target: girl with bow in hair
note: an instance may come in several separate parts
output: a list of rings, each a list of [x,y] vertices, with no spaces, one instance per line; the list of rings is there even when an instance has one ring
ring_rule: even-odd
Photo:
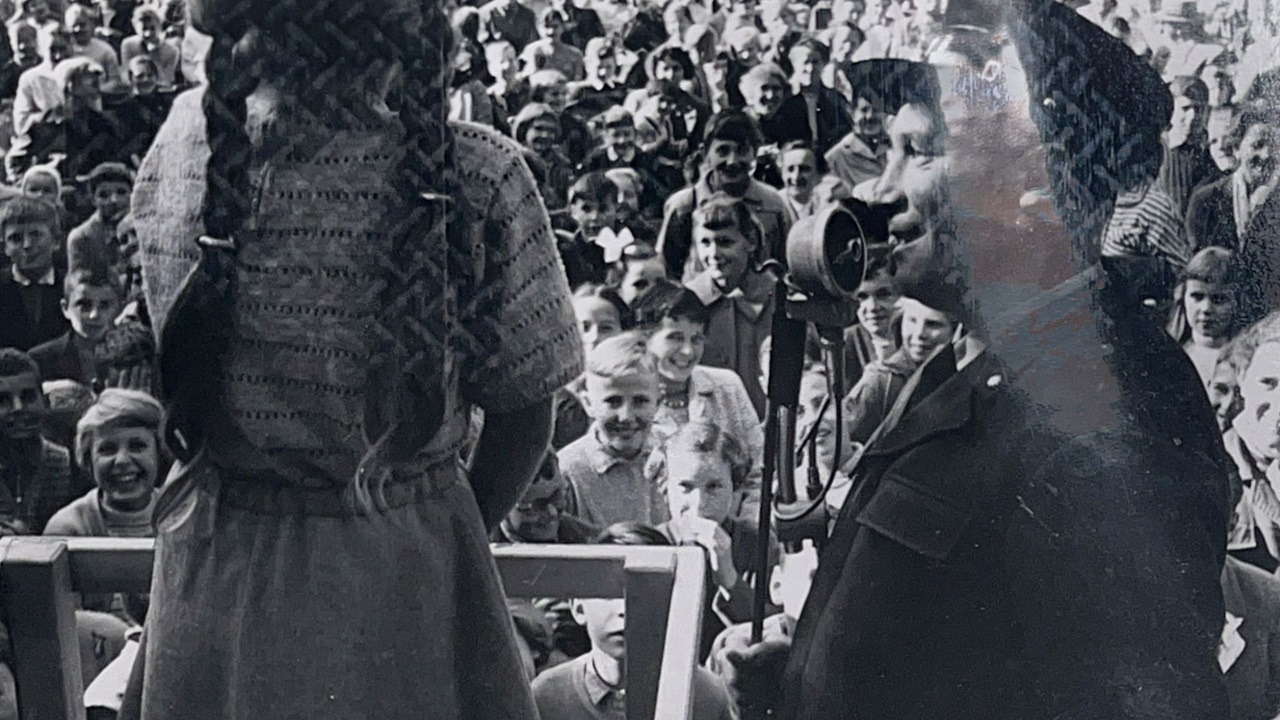
[[[179,460],[156,507],[157,547],[147,635],[122,709],[121,718],[536,718],[486,539],[536,471],[550,436],[553,392],[581,372],[581,347],[547,215],[519,147],[486,128],[447,121],[451,33],[436,0],[192,0],[190,22],[214,39],[206,66],[208,86],[180,96],[139,172],[133,205],[148,307],[158,332],[160,393],[168,411],[165,440]],[[473,405],[485,410],[485,428],[468,478],[458,460]]]

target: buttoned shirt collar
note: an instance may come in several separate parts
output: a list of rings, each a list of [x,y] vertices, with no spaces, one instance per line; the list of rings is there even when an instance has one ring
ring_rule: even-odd
[[[607,473],[617,466],[633,462],[640,458],[646,458],[650,449],[648,441],[637,455],[631,458],[624,458],[611,453],[606,445],[599,435],[598,429],[592,429],[593,442],[588,454],[588,461],[593,472],[600,475]]]
[[[585,660],[582,664],[584,685],[589,699],[594,706],[599,706],[603,703],[616,697],[620,700],[625,696],[625,689],[611,687],[602,680],[593,669],[591,663],[591,654],[587,653]]]
[[[767,274],[749,272],[739,288],[726,293],[716,284],[708,272],[704,271],[686,284],[686,289],[693,293],[707,306],[724,297],[736,303],[738,310],[753,321],[757,320],[767,306],[773,282]]]
[[[56,283],[56,277],[54,268],[50,267],[42,276],[33,282],[32,280],[18,270],[17,265],[11,266],[11,273],[15,282],[22,286],[27,287],[34,285],[47,286],[54,286]]]

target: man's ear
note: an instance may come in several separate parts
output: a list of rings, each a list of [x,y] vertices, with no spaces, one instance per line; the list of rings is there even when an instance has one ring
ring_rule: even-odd
[[[570,603],[570,607],[573,618],[579,625],[586,626],[586,619],[585,608],[581,599],[571,599]]]

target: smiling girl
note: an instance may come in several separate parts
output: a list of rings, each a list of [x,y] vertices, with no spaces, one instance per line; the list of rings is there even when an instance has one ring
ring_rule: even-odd
[[[151,523],[151,511],[158,493],[156,487],[160,469],[165,464],[158,439],[164,411],[155,399],[141,391],[109,388],[103,391],[77,424],[75,456],[83,472],[92,478],[95,488],[53,515],[43,534],[64,536],[150,537],[153,533]]]

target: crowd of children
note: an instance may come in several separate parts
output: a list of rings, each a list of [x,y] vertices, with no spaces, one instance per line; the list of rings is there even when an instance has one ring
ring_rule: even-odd
[[[929,61],[938,48],[926,41],[946,10],[930,0],[821,0],[809,3],[679,0],[492,0],[478,7],[450,4],[455,40],[451,119],[490,125],[519,142],[554,228],[586,356],[584,374],[557,393],[555,435],[536,478],[492,535],[494,542],[696,546],[705,549],[711,566],[700,669],[694,683],[694,718],[732,718],[726,656],[744,647],[754,585],[769,581],[772,603],[765,633],[790,634],[817,561],[814,547],[756,558],[770,331],[788,231],[831,200],[868,194],[901,151],[889,130],[899,108],[859,75],[857,61],[889,57]],[[0,139],[7,180],[0,197],[0,534],[147,536],[156,492],[171,462],[160,439],[163,411],[152,397],[155,352],[129,207],[135,173],[178,91],[201,83],[209,39],[187,26],[182,0],[0,0],[8,31],[0,41]],[[1280,581],[1254,575],[1280,569],[1280,289],[1272,281],[1280,214],[1280,132],[1264,108],[1277,100],[1279,13],[1245,2],[1164,3],[1072,0],[1066,3],[1146,57],[1166,78],[1175,103],[1158,179],[1121,193],[1101,241],[1101,257],[1153,257],[1165,281],[1151,297],[1203,382],[1242,480],[1225,579],[1229,618],[1272,617]],[[797,417],[796,477],[818,479],[833,516],[850,490],[849,472],[923,362],[949,348],[960,366],[982,349],[981,339],[961,322],[954,286],[899,288],[890,256],[875,255],[857,294],[857,324],[847,329],[845,367],[838,375],[814,356],[804,371]],[[512,608],[544,717],[620,717],[625,704],[624,618],[618,601],[559,598]],[[146,598],[82,598],[82,636],[113,638],[87,666],[100,671],[121,651],[125,632],[144,621]],[[1265,681],[1233,685],[1233,700],[1267,718],[1280,712],[1280,673],[1267,674],[1262,642],[1222,663],[1228,677],[1262,672]],[[109,707],[114,690],[90,694]]]

